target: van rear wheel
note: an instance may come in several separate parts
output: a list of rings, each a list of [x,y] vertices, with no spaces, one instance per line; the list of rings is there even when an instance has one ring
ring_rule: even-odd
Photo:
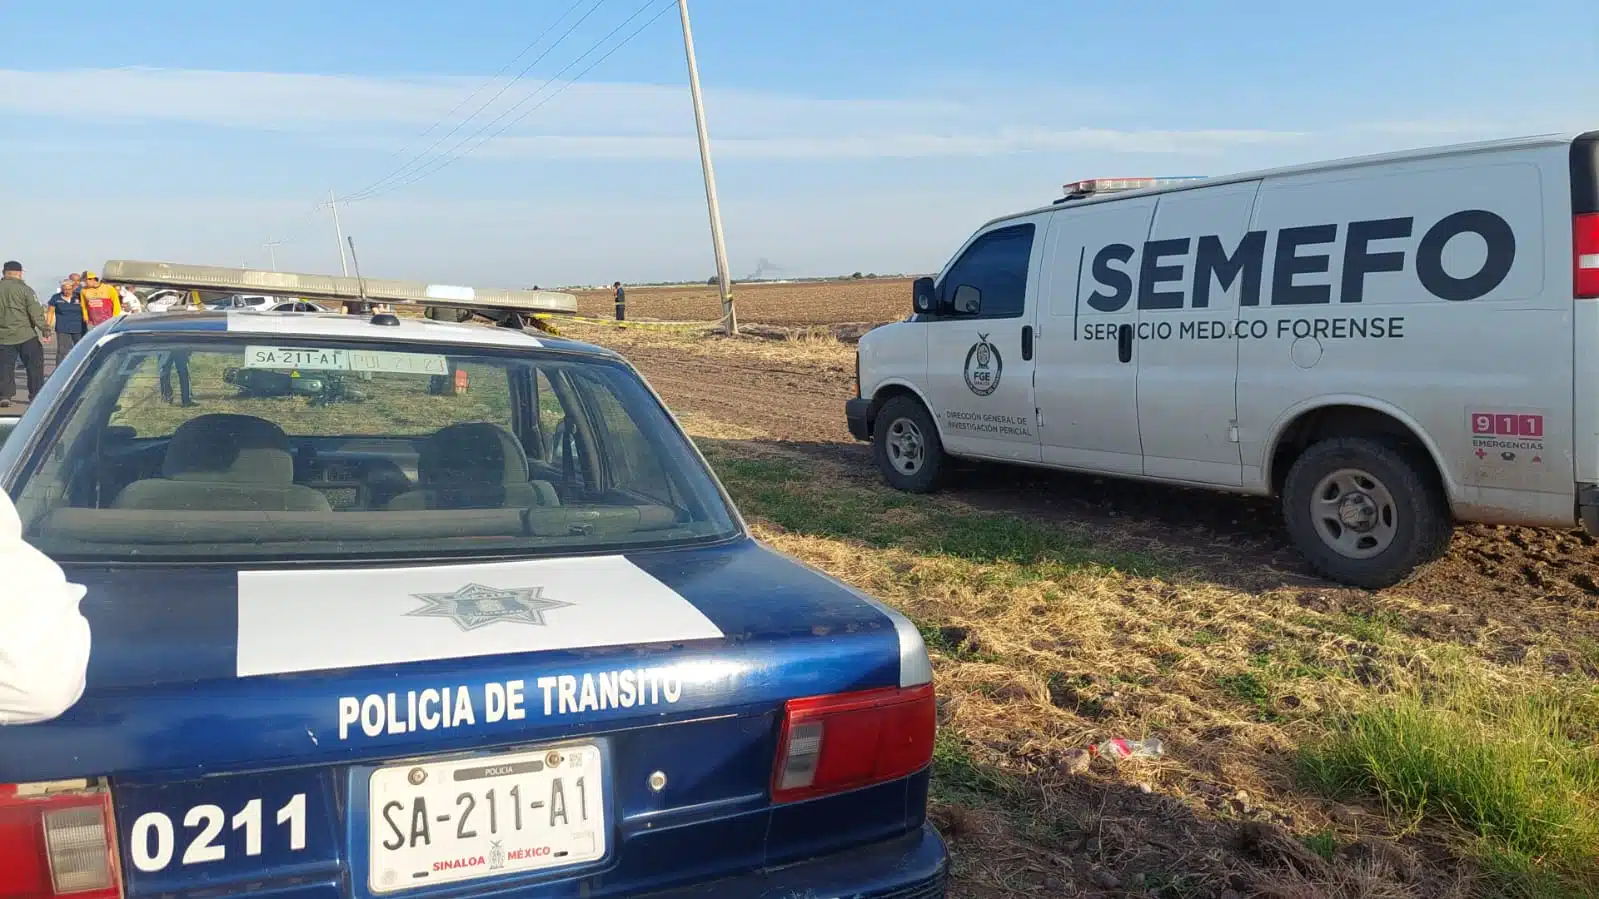
[[[1444,555],[1453,534],[1453,522],[1445,499],[1426,461],[1393,444],[1366,438],[1336,438],[1312,445],[1296,460],[1287,477],[1282,498],[1287,530],[1296,546],[1318,573],[1335,581],[1368,589],[1380,589],[1402,582],[1418,568]]]
[[[886,481],[897,489],[918,493],[927,493],[936,490],[942,480],[946,462],[936,425],[923,405],[913,396],[897,396],[887,401],[874,418],[872,439],[874,460]]]

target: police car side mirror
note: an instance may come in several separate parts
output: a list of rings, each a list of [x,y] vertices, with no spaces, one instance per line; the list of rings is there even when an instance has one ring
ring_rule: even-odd
[[[981,304],[981,293],[975,286],[962,284],[956,288],[953,299],[953,311],[957,314],[975,315],[980,312]]]
[[[931,277],[923,277],[915,280],[912,285],[913,299],[913,309],[916,314],[929,314],[934,311],[935,299],[935,283]]]

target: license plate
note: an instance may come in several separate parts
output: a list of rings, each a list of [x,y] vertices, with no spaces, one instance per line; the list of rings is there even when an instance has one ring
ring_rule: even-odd
[[[386,893],[495,876],[548,869],[594,861],[606,855],[606,831],[601,755],[593,743],[527,752],[390,766],[373,771],[369,781],[369,886],[373,893]]]

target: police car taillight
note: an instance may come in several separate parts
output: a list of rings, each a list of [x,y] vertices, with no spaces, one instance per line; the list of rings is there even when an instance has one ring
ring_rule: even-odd
[[[1576,215],[1573,222],[1574,242],[1574,297],[1581,299],[1599,299],[1599,213]]]
[[[74,899],[117,899],[121,894],[109,792],[102,785],[79,781],[38,784],[0,785],[0,899],[51,899],[70,896]]]
[[[790,700],[785,707],[772,786],[773,802],[786,803],[847,791],[906,777],[926,767],[931,762],[936,726],[936,712],[932,685],[908,688],[889,688]]]

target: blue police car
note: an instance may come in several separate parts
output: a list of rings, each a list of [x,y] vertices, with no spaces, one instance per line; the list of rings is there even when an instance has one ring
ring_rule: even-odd
[[[0,729],[0,899],[270,896],[277,899],[690,896],[943,896],[946,850],[924,816],[936,720],[929,660],[916,628],[894,610],[753,540],[702,458],[638,374],[612,351],[510,329],[363,315],[285,315],[232,311],[125,317],[98,327],[69,355],[0,450],[0,485],[13,497],[29,540],[84,586],[93,643],[84,698],[54,722]]]

